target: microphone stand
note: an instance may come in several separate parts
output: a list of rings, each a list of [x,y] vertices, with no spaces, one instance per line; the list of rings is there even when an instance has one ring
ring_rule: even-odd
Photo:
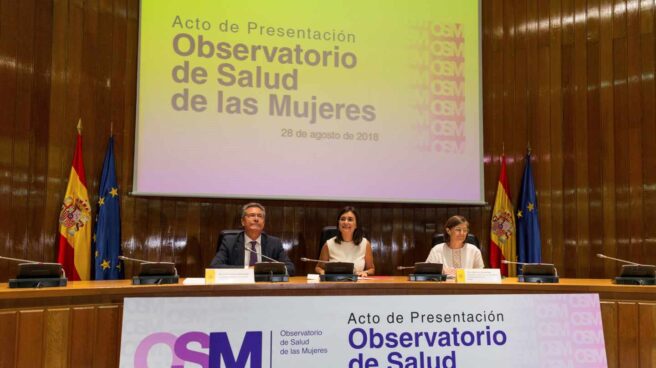
[[[244,249],[249,252],[260,256],[264,259],[268,260],[270,262],[260,262],[255,264],[255,282],[288,282],[289,278],[287,268],[285,263],[272,258],[261,253],[244,246]],[[273,266],[269,266],[268,264],[281,264],[284,270],[284,274],[274,273],[275,270]],[[265,268],[264,273],[258,273],[258,264]]]
[[[175,267],[175,264],[171,262],[156,262],[133,258],[120,255],[118,258],[124,261],[138,263],[140,266],[139,271],[139,275],[132,277],[132,285],[153,285],[176,284],[179,282],[179,276]]]
[[[518,282],[535,283],[559,283],[559,279],[556,268],[553,264],[541,263],[531,263],[502,260],[501,263],[508,264],[522,265],[522,274],[518,276]]]
[[[613,279],[615,284],[626,285],[656,285],[656,265],[648,265],[640,264],[630,261],[612,257],[601,254],[595,255],[599,258],[611,260],[616,262],[625,263],[622,267],[620,275]]]
[[[19,269],[16,278],[7,280],[9,288],[31,288],[54,287],[67,286],[67,281],[66,274],[64,269],[60,263],[52,263],[36,261],[10,257],[0,256],[0,259],[2,259],[14,262],[19,262]]]
[[[438,282],[442,282],[447,280],[447,275],[441,273],[441,264],[433,264],[422,262],[416,262],[414,266],[397,266],[397,270],[406,270],[411,269],[416,270],[420,267],[420,272],[412,273],[408,275],[408,280],[415,282],[425,281]],[[438,273],[437,271],[439,267],[440,271]],[[432,265],[433,267],[429,267]]]
[[[299,260],[306,262],[322,263],[326,265],[331,264],[336,266],[341,272],[331,273],[327,266],[323,275],[320,275],[320,280],[323,281],[335,282],[350,281],[357,281],[359,276],[353,273],[353,263],[349,262],[327,261],[322,260],[318,259],[312,259],[303,257]],[[351,272],[347,274],[345,268],[350,268]],[[345,270],[340,269],[342,268]]]

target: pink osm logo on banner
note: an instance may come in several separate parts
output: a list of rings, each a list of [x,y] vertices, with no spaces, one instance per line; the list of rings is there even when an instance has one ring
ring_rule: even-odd
[[[423,149],[431,152],[442,153],[465,153],[466,143],[465,125],[466,121],[465,100],[465,73],[464,28],[463,24],[455,23],[453,24],[433,24],[428,28],[425,35],[428,52],[427,57],[427,67],[421,70],[425,74],[420,77],[427,82],[425,119],[428,124],[417,124],[417,128],[423,137]]]
[[[171,354],[172,368],[184,367],[186,362],[195,363],[203,367],[214,367],[223,366],[222,361],[226,367],[247,368],[246,363],[250,361],[249,368],[262,368],[262,331],[249,331],[245,333],[236,357],[229,338],[227,332],[216,332],[206,333],[199,331],[189,331],[178,336],[168,332],[159,332],[153,333],[141,340],[136,349],[134,357],[134,367],[149,367],[148,358],[151,349],[157,345],[162,344],[170,348]],[[204,351],[192,350],[189,345],[198,346]]]
[[[534,306],[536,313],[536,337],[539,342],[540,367],[607,367],[603,329],[600,311],[598,295],[590,294],[568,294],[564,295],[543,295],[539,301],[534,301]]]

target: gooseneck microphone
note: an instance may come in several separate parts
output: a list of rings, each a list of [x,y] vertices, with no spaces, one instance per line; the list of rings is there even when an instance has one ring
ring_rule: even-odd
[[[117,257],[121,260],[143,264],[149,264],[158,263],[160,262],[156,262],[133,258],[120,255]]]
[[[332,263],[335,261],[327,261],[316,259],[312,259],[304,257],[302,257],[299,259],[303,262],[307,262],[322,263]]]
[[[397,268],[395,269],[400,270],[415,269],[415,266],[397,266]]]
[[[15,258],[10,257],[0,256],[0,259],[2,259],[16,262],[31,263],[45,263],[43,262],[35,261],[23,259]]]
[[[51,266],[58,265],[61,269],[61,273],[63,278],[66,278],[66,273],[63,267],[60,263],[56,262],[45,262],[15,258],[10,257],[0,256],[0,259],[2,259],[15,262],[20,262],[30,264],[38,264],[46,266],[50,265]]]
[[[165,268],[169,268],[170,265],[172,265],[173,271],[175,276],[179,275],[178,274],[177,269],[173,262],[163,262],[149,261],[141,259],[133,258],[120,255],[117,257],[121,260],[125,261],[138,263],[142,265],[150,265],[153,267],[142,267],[140,271],[142,273],[151,274],[155,274],[155,273],[164,271],[164,273],[168,273]],[[161,266],[163,267],[156,267]]]
[[[625,263],[621,268],[620,275],[614,278],[615,284],[626,285],[656,285],[656,265],[648,265],[608,256],[599,253],[595,255],[599,258],[611,260],[616,262]]]
[[[19,267],[18,274],[15,279],[9,279],[9,288],[39,288],[44,287],[67,286],[67,280],[66,273],[61,263],[36,261],[10,257],[0,256],[1,259],[19,263]]]
[[[137,263],[139,264],[139,271],[138,275],[133,277],[132,284],[136,285],[157,284],[155,285],[168,284],[177,284],[179,280],[179,276],[174,262],[162,262],[150,261],[118,255],[119,260]]]
[[[547,263],[540,263],[522,262],[518,262],[505,260],[501,260],[501,263],[508,264],[525,265],[549,265],[553,266],[553,264]]]
[[[396,269],[401,271],[406,270],[414,270],[414,272],[408,275],[408,281],[430,281],[439,282],[446,281],[448,276],[443,273],[443,264],[439,263],[423,262],[417,262],[412,266],[397,266]]]
[[[163,262],[149,261],[141,259],[133,258],[120,255],[119,254],[118,258],[124,261],[133,262],[138,263],[142,265],[151,265],[153,266],[148,268],[142,267],[140,271],[150,274],[154,274],[158,271],[165,271],[165,273],[169,273],[165,269],[172,265],[173,271],[175,276],[179,275],[178,274],[177,269],[173,262]],[[163,267],[156,267],[161,266]]]
[[[267,260],[276,263],[284,263],[280,261],[265,255],[262,253],[255,250],[253,250],[245,246],[244,245],[244,249],[249,252],[258,255]]]
[[[522,282],[539,283],[558,283],[559,279],[557,271],[554,264],[546,263],[516,262],[516,261],[501,260],[501,263],[506,264],[522,265],[522,274],[518,276],[518,281]]]
[[[354,265],[352,262],[328,261],[303,257],[299,258],[303,262],[319,263],[325,265],[323,266],[325,273],[320,275],[320,281],[358,281],[358,276],[354,272]]]
[[[610,257],[600,253],[596,254],[596,255],[598,258],[607,259],[624,263],[637,266],[643,265],[641,264],[630,261],[612,257]]]
[[[284,278],[276,277],[277,275],[274,274],[272,269],[268,269],[268,279],[258,280],[258,275],[263,274],[267,274],[260,271],[258,271],[258,263],[255,264],[256,281],[288,281],[288,276],[289,272],[285,263],[263,254],[263,253],[249,248],[244,245],[244,249],[249,252],[258,255],[263,259],[270,261],[269,263],[281,264],[284,269]],[[267,263],[259,263],[259,265],[264,265]],[[267,267],[266,266],[265,271]]]

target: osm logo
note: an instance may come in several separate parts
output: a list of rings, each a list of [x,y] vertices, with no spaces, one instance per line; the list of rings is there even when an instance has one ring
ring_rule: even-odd
[[[206,368],[247,368],[246,363],[250,360],[249,368],[262,368],[262,331],[247,331],[235,357],[227,332],[215,332],[207,333],[196,331],[190,331],[179,336],[166,332],[153,333],[142,340],[137,347],[134,358],[134,367],[148,367],[148,355],[153,346],[163,344],[171,348],[172,356],[172,368],[182,368],[186,362],[195,363]],[[200,345],[203,351],[190,350],[188,344]]]

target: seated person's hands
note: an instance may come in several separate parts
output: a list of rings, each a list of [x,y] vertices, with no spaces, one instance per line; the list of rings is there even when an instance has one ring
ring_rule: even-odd
[[[446,276],[451,276],[455,277],[456,273],[456,268],[449,267],[445,265],[443,267],[443,274],[448,275]]]

